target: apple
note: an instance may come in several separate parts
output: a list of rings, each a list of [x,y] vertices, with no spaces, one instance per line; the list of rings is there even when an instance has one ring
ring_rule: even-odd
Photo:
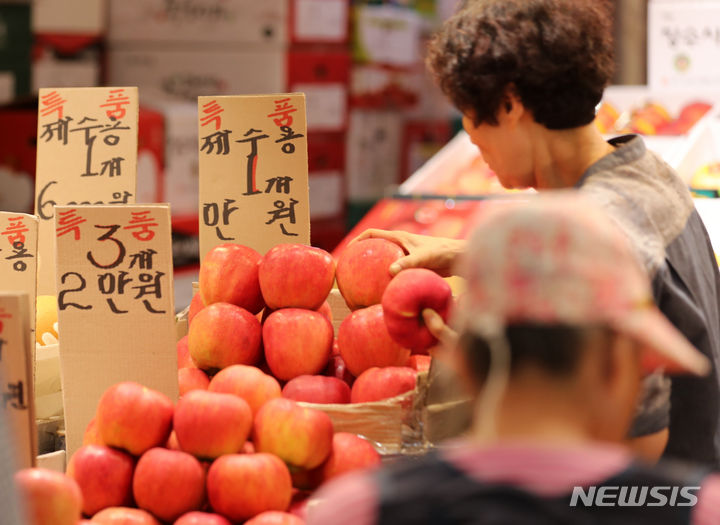
[[[137,457],[152,447],[164,445],[170,434],[173,415],[173,403],[168,397],[161,393],[133,382],[123,382],[114,385],[104,392],[97,406],[96,422],[104,443],[109,446],[124,449]]]
[[[345,248],[338,259],[336,275],[338,287],[349,308],[354,310],[380,303],[384,291],[392,277],[389,272],[390,265],[397,260],[405,256],[405,252],[399,245],[384,239],[366,239],[352,243]]]
[[[236,395],[247,402],[254,416],[263,404],[267,401],[281,396],[281,388],[277,380],[254,366],[240,365],[233,365],[222,370],[215,375],[208,386],[209,391]]]
[[[178,450],[178,451],[182,450],[177,440],[177,437],[175,431],[173,431],[175,430],[171,431],[170,435],[166,443],[165,448],[169,449],[170,450]]]
[[[234,364],[255,364],[261,357],[261,324],[255,316],[243,308],[227,303],[214,303],[200,311],[196,316],[189,330],[189,348],[191,357],[198,367],[204,369],[221,369]]]
[[[413,369],[408,367],[391,367],[379,368],[375,367],[367,370],[356,379],[351,391],[351,403],[357,403],[372,402],[392,398],[414,389],[416,385],[417,372]]]
[[[410,355],[410,350],[396,343],[389,335],[385,322],[382,305],[379,304],[355,311],[344,319],[338,330],[338,348],[347,368],[353,376],[357,377],[366,370],[373,367],[400,366],[404,365]]]
[[[432,359],[429,355],[411,355],[406,366],[413,369],[417,372],[429,371]]]
[[[88,424],[83,435],[83,440],[82,445],[104,445],[102,438],[96,423],[95,418],[93,418]]]
[[[192,360],[189,349],[188,342],[189,337],[186,335],[179,339],[176,345],[177,351],[177,355],[178,369],[187,368],[197,368],[197,366]]]
[[[324,371],[324,375],[340,379],[346,383],[351,387],[355,379],[353,375],[348,371],[345,363],[341,355],[337,354],[338,355],[332,355]]]
[[[282,397],[289,399],[311,403],[328,404],[341,404],[350,402],[350,387],[342,380],[335,377],[302,375],[292,379],[283,387],[282,393]]]
[[[221,515],[196,511],[185,514],[175,521],[174,525],[232,525],[229,521]]]
[[[290,513],[277,511],[266,511],[245,522],[245,525],[304,525],[306,521]]]
[[[245,400],[235,395],[200,390],[196,390],[188,393],[179,400],[175,410],[173,423],[178,442],[182,450],[201,458],[213,459],[225,454],[237,453],[241,450],[250,433],[253,418],[251,409]]]
[[[194,390],[207,390],[210,380],[205,372],[198,368],[182,368],[178,370],[178,375],[179,395],[182,396],[188,392]]]
[[[328,456],[332,447],[333,425],[329,416],[323,412],[305,407],[302,407],[290,399],[279,398],[268,401],[260,410],[255,417],[253,432],[253,442],[257,451],[275,454],[292,467],[311,469],[321,464]]]
[[[120,450],[98,445],[88,445],[80,448],[72,455],[67,467],[67,475],[76,481],[81,490],[83,498],[82,512],[86,515],[91,516],[104,508],[118,506],[128,506],[132,504],[132,484],[135,461],[130,455]]]
[[[190,303],[188,313],[188,325],[192,323],[193,319],[197,313],[205,307],[205,303],[203,301],[201,293],[195,293]]]
[[[234,304],[256,314],[260,312],[264,306],[258,278],[258,266],[262,256],[255,250],[246,246],[228,243],[217,246],[208,252],[202,262],[199,274],[199,286],[203,302],[207,306],[220,302]]]
[[[333,339],[333,327],[325,316],[315,311],[293,308],[285,308],[274,312],[267,318],[262,329],[266,361],[274,376],[279,379],[286,381],[301,375],[312,375],[320,373],[326,365],[331,355]]]
[[[92,523],[104,525],[161,525],[150,513],[140,509],[124,507],[111,507],[103,510],[93,516],[91,520]]]
[[[272,309],[292,307],[313,310],[320,308],[330,292],[335,278],[335,265],[332,256],[324,250],[300,244],[280,244],[270,249],[259,262],[259,282],[263,298],[268,307]]]
[[[227,454],[215,460],[209,470],[207,480],[207,490],[209,502],[214,511],[233,521],[242,521],[269,510],[285,511],[290,504],[292,487],[289,469],[282,460],[273,454],[257,453],[255,454]]]
[[[80,488],[73,479],[61,473],[41,468],[22,469],[14,474],[14,482],[18,490],[18,494],[25,507],[26,514],[29,519],[29,525],[75,525],[81,519],[82,497]]]
[[[321,306],[317,309],[315,310],[317,311],[325,316],[330,322],[332,324],[333,319],[332,310],[328,301],[326,299]]]
[[[133,480],[133,493],[138,507],[151,513],[162,521],[171,522],[188,512],[195,510],[200,510],[204,502],[205,492],[205,471],[199,461],[190,454],[180,451],[174,451],[161,448],[153,448],[142,455],[138,462]]]
[[[427,308],[434,310],[447,322],[452,299],[452,291],[450,285],[441,277],[433,271],[423,268],[414,268],[404,270],[397,274],[387,287],[382,298],[382,308],[388,332],[395,341],[402,346],[416,350],[424,350],[437,344],[437,340],[426,327],[422,315],[422,311]]]
[[[293,495],[290,506],[288,512],[304,520],[306,519],[307,515],[307,507],[311,497],[313,493],[306,491],[294,490]]]
[[[333,444],[331,453],[326,461],[320,466],[323,482],[355,470],[371,468],[379,466],[381,462],[381,457],[369,441],[351,433],[339,432],[333,436]]]

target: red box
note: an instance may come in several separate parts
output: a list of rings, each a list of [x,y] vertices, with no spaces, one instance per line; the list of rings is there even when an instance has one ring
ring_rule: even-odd
[[[449,120],[441,121],[415,121],[406,123],[403,131],[400,173],[401,181],[405,180],[437,153],[452,137],[452,132]]]
[[[351,60],[348,52],[340,50],[291,50],[288,54],[287,62],[288,92],[304,92],[306,96],[307,112],[307,125],[309,131],[337,132],[344,131],[347,126],[348,114],[348,88],[350,77],[350,70]]]
[[[34,184],[36,165],[37,135],[37,102],[21,107],[5,108],[0,111],[0,210],[27,213],[34,213]]]
[[[164,118],[161,113],[144,107],[140,107],[138,121],[138,145],[137,184],[136,203],[151,203],[160,202],[164,193],[164,159],[165,145]]]
[[[349,0],[290,0],[289,32],[291,43],[296,44],[302,43],[343,44],[348,41],[350,25],[349,16],[350,4]]]
[[[311,220],[315,221],[319,219],[328,220],[332,219],[344,223],[346,202],[345,163],[345,134],[339,133],[337,134],[309,134],[308,141],[308,153]]]

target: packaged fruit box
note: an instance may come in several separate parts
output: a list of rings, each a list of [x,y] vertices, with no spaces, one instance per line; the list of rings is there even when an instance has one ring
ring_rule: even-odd
[[[720,192],[720,118],[715,117],[702,121],[689,136],[687,142],[678,154],[676,168],[681,177],[698,197],[717,197]]]

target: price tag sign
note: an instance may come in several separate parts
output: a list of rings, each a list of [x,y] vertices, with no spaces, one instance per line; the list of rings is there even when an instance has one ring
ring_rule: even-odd
[[[254,96],[199,97],[199,185],[200,255],[202,260],[207,252],[217,245],[230,242],[250,246],[262,254],[277,244],[288,243],[310,243],[306,110],[304,94],[278,94]]]
[[[5,292],[21,292],[27,295],[30,328],[33,334],[32,341],[34,341],[35,323],[35,309],[37,262],[38,220],[35,216],[25,214],[8,212],[0,212],[0,288]]]
[[[56,206],[57,275],[60,361],[62,375],[67,447],[69,455],[81,445],[85,428],[94,415],[98,401],[105,390],[117,382],[133,381],[162,392],[176,400],[178,395],[174,303],[172,281],[173,273],[169,205],[93,206]]]
[[[42,295],[55,295],[55,264],[54,247],[55,205],[126,204],[135,202],[137,170],[138,92],[136,87],[104,87],[100,88],[46,88],[39,91],[35,214],[40,218],[38,292]],[[58,227],[73,227],[66,221]]]
[[[34,466],[37,453],[37,436],[33,400],[32,345],[28,307],[29,301],[25,293],[9,293],[1,292],[0,297],[0,400],[5,421],[9,423],[14,445],[17,451],[15,464],[16,468],[29,468]]]

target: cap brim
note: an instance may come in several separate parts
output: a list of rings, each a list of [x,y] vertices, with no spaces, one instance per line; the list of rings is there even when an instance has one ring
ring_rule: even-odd
[[[710,361],[689,342],[667,319],[654,305],[653,306],[624,314],[623,319],[616,319],[610,323],[617,329],[629,335],[642,344],[644,348],[642,365],[646,370],[653,371],[661,368],[670,374],[693,374],[701,376],[706,375],[711,369]]]

